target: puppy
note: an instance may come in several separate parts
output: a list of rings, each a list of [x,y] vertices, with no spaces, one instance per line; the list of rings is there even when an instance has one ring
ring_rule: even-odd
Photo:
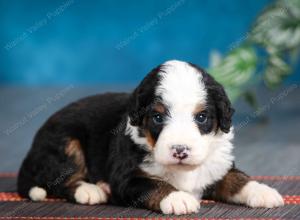
[[[283,199],[277,191],[263,184],[250,180],[248,176],[234,167],[233,146],[231,142],[233,135],[231,120],[234,111],[223,87],[202,69],[190,63],[179,61],[168,61],[152,70],[132,93],[108,93],[85,98],[69,105],[51,116],[36,134],[32,146],[21,167],[18,179],[18,193],[35,201],[44,200],[47,195],[68,199],[68,201],[91,205],[107,203],[130,207],[146,208],[168,214],[186,214],[198,212],[201,198],[207,198],[227,202],[241,204],[251,207],[262,207],[271,208],[283,205]]]

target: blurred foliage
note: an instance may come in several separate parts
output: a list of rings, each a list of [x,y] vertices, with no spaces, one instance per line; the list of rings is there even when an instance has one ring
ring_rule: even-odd
[[[210,74],[212,74],[216,80],[222,84],[226,89],[228,95],[233,101],[240,97],[243,92],[242,86],[248,84],[249,80],[253,79],[253,74],[255,73],[257,62],[257,57],[255,52],[253,48],[249,47],[240,47],[233,50],[225,57],[220,59],[218,54],[213,54],[212,61],[214,63],[212,67],[208,70]]]
[[[255,107],[256,104],[255,97],[251,92],[251,87],[262,80],[268,88],[274,88],[282,83],[286,76],[292,73],[293,65],[297,60],[300,50],[300,0],[278,0],[266,8],[256,19],[250,31],[243,37],[242,42],[236,42],[240,45],[233,45],[227,55],[223,57],[216,52],[212,52],[211,57],[211,65],[208,71],[214,76],[216,80],[223,84],[230,98],[234,102],[237,98],[242,97],[250,104]]]

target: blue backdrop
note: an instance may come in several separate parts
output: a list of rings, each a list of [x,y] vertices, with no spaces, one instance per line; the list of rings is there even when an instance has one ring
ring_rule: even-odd
[[[249,28],[251,23],[260,11],[271,1],[267,0],[220,0],[216,1],[206,0],[176,0],[154,1],[142,0],[120,1],[112,0],[108,1],[62,0],[41,1],[1,0],[0,5],[0,21],[1,25],[0,48],[0,84],[48,85],[72,83],[81,84],[105,83],[110,84],[132,84],[138,82],[154,66],[168,59],[181,59],[196,63],[204,67],[208,66],[210,52],[215,49],[225,53],[234,44],[242,40]],[[297,76],[293,76],[291,80],[297,80]]]

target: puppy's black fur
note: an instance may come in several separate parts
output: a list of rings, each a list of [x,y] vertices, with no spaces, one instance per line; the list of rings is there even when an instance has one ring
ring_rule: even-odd
[[[86,161],[86,165],[88,172],[86,179],[90,182],[94,183],[99,180],[108,180],[110,172],[106,168],[110,149],[113,153],[114,147],[112,141],[118,134],[113,133],[114,129],[120,124],[122,124],[122,119],[125,115],[129,98],[129,95],[124,93],[107,93],[107,94],[92,96],[71,104],[59,111],[49,118],[45,124],[40,128],[35,137],[31,149],[25,159],[19,172],[18,185],[18,190],[21,195],[27,197],[29,189],[34,186],[39,186],[45,188],[47,192],[51,195],[62,197],[67,197],[73,201],[73,192],[69,192],[69,188],[64,186],[69,177],[76,173],[78,168],[72,159],[66,155],[65,150],[69,139],[79,139]],[[56,180],[60,177],[61,182]],[[117,162],[121,158],[116,158]],[[119,156],[115,153],[114,156]]]

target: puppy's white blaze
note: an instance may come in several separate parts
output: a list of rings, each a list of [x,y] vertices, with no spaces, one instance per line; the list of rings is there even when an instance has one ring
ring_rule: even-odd
[[[187,63],[182,61],[173,60],[165,62],[162,66],[162,71],[159,73],[161,77],[160,85],[158,87],[155,94],[161,96],[166,103],[171,105],[174,108],[182,108],[186,109],[187,107],[194,108],[197,103],[205,103],[206,97],[207,95],[204,83],[200,80],[202,80],[202,74],[198,72],[195,68],[191,66]]]
[[[231,201],[237,203],[245,204],[251,207],[261,207],[270,208],[282,206],[284,205],[284,202],[282,196],[275,189],[268,186],[264,184],[259,183],[255,181],[250,181],[244,186],[240,192],[231,198]]]
[[[41,201],[45,199],[47,195],[47,194],[46,190],[40,187],[36,186],[34,187],[32,187],[29,192],[29,196],[31,200],[36,201]]]
[[[158,87],[156,89],[155,94],[162,98],[163,103],[167,105],[169,113],[169,116],[156,144],[154,155],[157,160],[163,164],[167,164],[173,161],[175,163],[175,159],[170,154],[170,147],[174,144],[183,144],[188,146],[192,152],[195,146],[207,145],[205,139],[200,139],[200,133],[194,121],[194,112],[198,105],[206,105],[207,92],[204,84],[202,81],[203,76],[198,70],[187,63],[182,61],[172,60],[173,61],[168,61],[163,64],[159,73],[161,77]],[[188,158],[190,164],[199,164],[199,161],[203,160],[206,155],[206,152],[201,152],[203,153],[198,155],[197,160],[193,156]],[[202,151],[207,151],[205,147]]]
[[[108,197],[107,196],[107,195],[102,188],[94,184],[87,183],[83,181],[80,181],[79,184],[80,184],[76,189],[74,196],[75,199],[77,203],[83,204],[87,204],[91,205],[103,203],[107,202]]]

